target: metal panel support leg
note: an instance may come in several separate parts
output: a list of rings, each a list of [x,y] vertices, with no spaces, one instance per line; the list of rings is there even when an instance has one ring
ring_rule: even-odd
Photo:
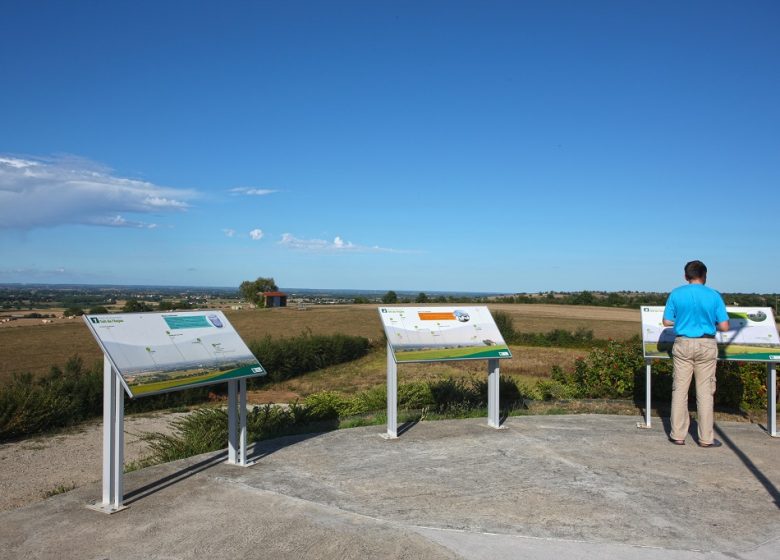
[[[398,437],[397,432],[397,366],[389,342],[387,348],[387,432],[384,437],[390,439],[394,439]]]
[[[244,467],[250,466],[255,463],[247,461],[247,411],[246,400],[247,394],[246,379],[228,381],[228,464]]]
[[[109,514],[114,513],[126,508],[123,504],[123,466],[124,434],[123,430],[124,416],[124,394],[122,386],[113,370],[109,359],[104,355],[103,390],[103,463],[102,501],[88,507]]]
[[[500,428],[500,409],[499,380],[500,372],[498,359],[488,359],[488,426],[495,428]]]
[[[638,428],[651,429],[651,399],[652,395],[651,378],[652,368],[650,360],[646,360],[645,364],[646,370],[645,397],[645,420],[644,424],[640,422],[636,424]]]
[[[115,406],[114,440],[115,442],[113,463],[114,473],[114,488],[113,493],[114,497],[112,510],[117,511],[123,508],[123,493],[124,487],[123,483],[124,449],[124,392],[122,387],[116,376],[114,376],[115,394],[114,402]]]
[[[248,466],[247,461],[247,421],[246,390],[246,379],[242,378],[239,382],[239,418],[240,422],[239,427],[239,466]]]
[[[228,383],[228,464],[237,464],[238,447],[239,447],[237,426],[238,420],[236,415],[238,406],[237,398],[238,380],[230,380]]]
[[[777,431],[777,386],[776,363],[769,362],[767,366],[767,396],[768,400],[767,413],[767,430],[770,436],[775,437],[780,437]]]

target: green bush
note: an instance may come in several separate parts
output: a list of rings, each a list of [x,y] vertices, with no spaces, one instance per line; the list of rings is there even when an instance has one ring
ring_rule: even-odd
[[[413,410],[418,410],[435,404],[433,393],[430,384],[425,382],[413,382],[404,384],[398,385],[398,403],[399,407]],[[386,387],[383,387],[382,396],[382,400],[386,400]]]
[[[554,367],[549,381],[540,381],[533,393],[536,398],[544,399],[597,398],[633,398],[637,402],[645,402],[645,364],[640,341],[624,342],[609,341],[605,347],[592,349],[586,357],[577,358],[573,372],[566,372],[558,367]],[[753,410],[767,408],[766,367],[763,363],[724,361],[718,362],[716,374],[717,384],[715,404],[729,409]],[[673,360],[652,360],[652,400],[657,401],[670,401],[673,383]],[[689,397],[690,402],[695,402],[695,382],[691,382]]]
[[[506,344],[517,344],[530,346],[553,347],[582,347],[603,346],[607,341],[594,339],[592,330],[580,328],[573,332],[560,329],[555,329],[546,333],[529,333],[517,331],[514,326],[514,322],[510,314],[502,311],[494,311],[492,316]]]
[[[207,408],[198,410],[172,423],[172,434],[153,433],[145,434],[144,439],[149,445],[151,456],[143,461],[144,465],[170,461],[225,448],[228,436],[228,410],[221,408]],[[288,407],[274,405],[256,406],[247,415],[247,440],[251,442],[311,431],[324,431],[334,429],[339,425],[328,418],[323,418],[305,406],[295,404]]]
[[[577,359],[575,365],[575,370],[572,378],[581,396],[589,398],[626,398],[634,396],[635,378],[645,363],[640,347],[635,344],[628,344],[610,340],[605,348],[593,348],[586,357]]]
[[[102,361],[95,363],[92,368],[86,368],[81,357],[70,357],[63,370],[55,365],[47,376],[37,379],[28,374],[14,376],[10,383],[0,388],[0,442],[71,425],[102,414],[102,388],[103,366]],[[269,373],[270,380],[277,381],[364,356],[370,350],[367,338],[336,334],[331,336],[303,334],[295,338],[275,340],[269,338],[250,344],[251,349]],[[125,401],[125,412],[130,413],[163,409],[205,402],[210,392],[222,393],[226,392],[226,384],[218,384]],[[356,402],[350,404],[357,413],[362,413],[367,405]],[[254,378],[249,381],[250,387],[263,383],[266,378]]]
[[[48,375],[39,379],[34,379],[30,374],[16,375],[12,378],[11,382],[0,390],[0,441],[11,439],[51,429],[70,425],[101,413],[102,409],[102,370],[86,370],[80,357],[74,356],[67,361],[64,370],[54,366]]]
[[[53,366],[47,376],[36,379],[29,374],[15,375],[9,383],[0,389],[0,442],[72,425],[85,420],[102,415],[103,399],[103,362],[97,362],[88,370],[79,356],[72,356],[63,367]],[[124,410],[129,413],[180,406],[205,401],[208,395],[208,388],[196,388],[183,391],[126,401]]]
[[[717,386],[715,398],[715,403],[730,408],[750,410],[766,408],[768,403],[766,380],[766,365],[762,363],[746,362],[719,362],[717,373]]]
[[[448,379],[438,380],[430,383],[430,389],[433,399],[434,412],[442,413],[457,409],[484,407],[487,401],[485,392],[485,398],[482,397],[481,392],[477,386],[472,382],[461,379],[446,378]]]
[[[536,385],[535,395],[538,395],[538,400],[566,400],[578,398],[580,396],[578,388],[574,385],[568,384],[552,379],[548,380],[540,380]]]
[[[513,343],[531,346],[552,347],[571,347],[575,348],[599,346],[603,346],[606,341],[594,339],[592,330],[580,328],[572,332],[561,329],[555,329],[546,333],[527,333],[517,332]]]
[[[323,420],[337,419],[341,416],[347,416],[355,414],[355,408],[352,401],[355,400],[348,397],[332,391],[324,391],[310,395],[304,399],[304,406],[312,417]]]
[[[314,335],[307,332],[295,337],[279,339],[274,339],[269,336],[249,344],[249,348],[269,373],[265,378],[256,378],[251,382],[255,386],[267,381],[278,382],[305,373],[362,357],[368,353],[370,345],[367,338],[339,334],[331,335]]]
[[[498,329],[504,340],[507,344],[514,343],[517,334],[514,328],[514,323],[511,315],[503,311],[493,311],[491,314]]]
[[[355,402],[353,410],[353,414],[363,414],[367,412],[374,412],[386,409],[387,391],[386,385],[381,385],[359,393],[352,398]],[[398,390],[399,406],[407,406],[403,402],[402,392],[405,385],[399,385]]]

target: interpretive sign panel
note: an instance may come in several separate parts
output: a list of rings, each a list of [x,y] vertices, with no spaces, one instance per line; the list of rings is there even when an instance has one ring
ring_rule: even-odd
[[[421,362],[478,359],[511,358],[511,353],[486,306],[449,308],[445,307],[380,307],[379,312],[387,338],[396,362]]]
[[[726,307],[729,317],[729,331],[716,333],[716,338],[719,349],[719,359],[739,361],[760,361],[765,362],[780,361],[780,339],[772,311],[770,307]],[[662,325],[664,306],[643,306],[641,310],[644,356],[648,358],[670,358],[675,337],[674,328]]]
[[[221,311],[85,315],[85,321],[121,379],[130,397],[144,396],[248,377],[263,376],[266,372]]]

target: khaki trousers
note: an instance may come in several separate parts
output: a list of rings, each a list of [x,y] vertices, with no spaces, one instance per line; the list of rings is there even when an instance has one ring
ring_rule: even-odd
[[[714,396],[716,388],[716,370],[718,350],[715,338],[689,338],[677,337],[674,343],[672,352],[673,356],[674,374],[671,413],[671,439],[684,440],[688,433],[690,419],[688,411],[688,392],[692,377],[695,377],[698,421],[698,436],[700,444],[709,444],[714,441],[713,424]]]

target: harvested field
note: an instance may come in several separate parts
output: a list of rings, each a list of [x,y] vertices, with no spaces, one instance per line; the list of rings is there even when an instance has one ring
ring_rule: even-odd
[[[99,347],[80,319],[54,321],[51,325],[39,323],[0,328],[0,384],[14,373],[30,372],[35,375],[46,374],[52,365],[62,366],[71,355],[78,354],[89,364],[102,358]],[[292,307],[276,309],[224,311],[244,340],[248,342],[268,335],[276,338],[292,336],[308,331],[317,334],[339,333],[364,336],[375,341],[382,340],[383,333],[376,305],[336,305],[332,306],[313,306],[304,311]],[[547,332],[554,329],[575,330],[580,328],[591,329],[597,338],[627,339],[640,333],[640,319],[638,310],[581,306],[569,306],[542,304],[491,304],[489,309],[505,311],[513,318],[516,330],[524,332]],[[540,348],[520,350],[522,359],[515,358],[505,366],[508,374],[515,370],[518,375],[541,375],[556,363],[564,366],[583,351]]]
[[[258,391],[251,391],[248,397],[250,403],[289,402],[319,391],[331,390],[346,393],[356,393],[386,383],[386,351],[378,351],[353,362],[331,367],[288,380],[270,385]],[[501,376],[511,376],[517,380],[531,384],[540,378],[548,377],[553,365],[558,365],[566,369],[572,369],[576,358],[586,353],[580,349],[570,349],[511,346],[513,358],[500,361]],[[458,378],[486,378],[487,366],[484,360],[403,364],[398,367],[398,383],[405,383],[413,381],[436,381],[447,377]]]
[[[548,332],[554,329],[561,329],[572,331],[582,328],[593,331],[595,338],[624,340],[641,334],[641,319],[639,309],[629,309],[588,306],[574,306],[547,304],[493,304],[488,306],[493,312],[498,310],[508,313],[513,319],[515,330],[522,332]]]

